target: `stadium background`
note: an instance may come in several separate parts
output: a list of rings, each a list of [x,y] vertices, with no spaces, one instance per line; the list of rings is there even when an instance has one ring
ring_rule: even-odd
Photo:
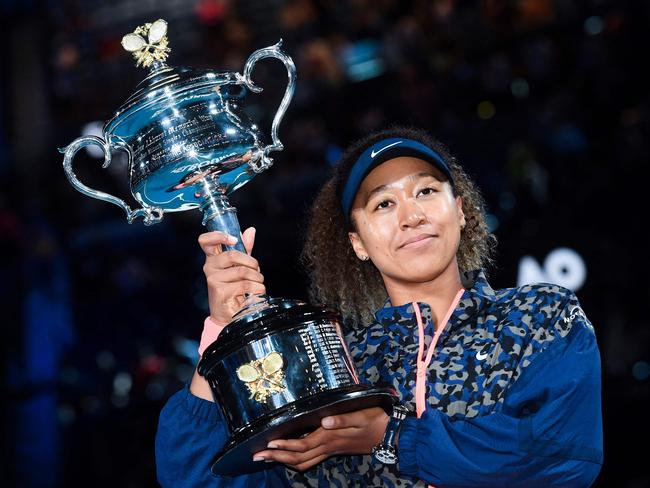
[[[650,487],[646,448],[650,374],[646,220],[641,212],[647,197],[649,105],[647,63],[650,3],[628,0],[336,1],[298,0],[87,0],[0,0],[0,223],[3,384],[3,453],[0,472],[10,486],[155,487],[153,445],[158,413],[166,399],[191,376],[206,306],[201,253],[196,240],[202,229],[198,212],[168,214],[159,226],[128,225],[119,208],[79,195],[65,179],[58,150],[83,133],[95,131],[132,92],[144,73],[120,47],[120,37],[142,23],[164,17],[169,22],[170,64],[240,71],[249,54],[282,38],[298,69],[297,91],[279,131],[286,150],[275,155],[275,165],[232,196],[242,225],[259,229],[255,252],[272,295],[305,299],[307,282],[298,261],[308,206],[343,147],[361,135],[395,122],[423,127],[446,143],[481,187],[488,203],[491,225],[499,241],[497,263],[490,275],[494,287],[505,287],[529,280],[554,281],[574,288],[596,330],[602,356],[605,465],[595,486]],[[253,76],[265,92],[247,97],[246,108],[267,134],[286,80],[282,64],[268,59],[257,66]],[[125,162],[118,158],[107,171],[93,155],[80,153],[75,165],[83,181],[125,197],[128,191]]]

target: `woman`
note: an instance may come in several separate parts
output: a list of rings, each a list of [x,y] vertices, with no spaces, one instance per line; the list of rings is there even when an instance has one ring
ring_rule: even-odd
[[[395,387],[407,418],[391,420],[380,407],[323,419],[321,427],[302,439],[272,441],[266,450],[254,454],[254,460],[280,463],[263,472],[232,478],[214,478],[209,473],[210,460],[226,438],[224,425],[206,382],[196,374],[188,388],[172,397],[162,412],[157,441],[158,476],[162,484],[170,486],[488,486],[590,486],[602,465],[602,434],[600,400],[600,360],[594,332],[572,291],[548,283],[493,291],[480,268],[489,265],[493,239],[486,229],[482,199],[472,182],[442,145],[418,130],[395,128],[366,137],[348,150],[314,203],[304,256],[312,277],[312,299],[340,310],[348,327],[346,338],[363,382]],[[204,349],[239,309],[245,293],[264,293],[263,277],[253,257],[235,252],[219,253],[218,248],[229,239],[221,233],[207,233],[199,239],[206,256],[210,309],[201,345]],[[249,229],[242,236],[249,253],[253,246],[254,231]],[[379,454],[395,450],[397,462]],[[387,429],[395,440],[385,443]]]

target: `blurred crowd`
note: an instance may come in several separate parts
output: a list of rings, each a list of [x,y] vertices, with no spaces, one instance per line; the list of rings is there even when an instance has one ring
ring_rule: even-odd
[[[650,477],[642,452],[630,451],[624,435],[648,436],[650,424],[642,419],[649,396],[650,329],[643,304],[649,299],[642,215],[649,157],[649,79],[644,67],[649,38],[650,4],[631,0],[431,0],[427,1],[369,0],[168,0],[0,1],[4,45],[0,58],[0,246],[5,257],[0,279],[4,324],[4,453],[1,470],[11,486],[155,486],[153,445],[158,413],[166,398],[191,377],[207,301],[197,237],[202,230],[198,211],[167,215],[158,226],[128,225],[118,208],[78,194],[65,179],[57,149],[110,118],[145,75],[120,46],[121,37],[143,23],[164,17],[169,23],[170,65],[240,71],[252,51],[283,39],[283,49],[296,61],[298,88],[278,132],[286,150],[275,155],[275,165],[232,196],[243,229],[251,224],[259,229],[255,251],[272,295],[306,299],[307,279],[298,262],[308,207],[345,145],[370,131],[396,123],[423,127],[445,143],[478,183],[487,200],[490,224],[499,241],[497,265],[491,272],[493,286],[514,286],[521,256],[528,255],[540,260],[560,245],[577,250],[587,264],[588,276],[578,295],[596,330],[603,360],[605,465],[596,486],[649,487]],[[284,67],[276,61],[262,61],[252,75],[265,92],[246,96],[246,110],[267,134],[286,83]],[[124,197],[128,195],[127,167],[118,159],[106,171],[92,155],[79,153],[75,166],[83,180]]]

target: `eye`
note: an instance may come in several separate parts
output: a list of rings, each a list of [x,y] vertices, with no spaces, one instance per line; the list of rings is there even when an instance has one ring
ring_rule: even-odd
[[[431,195],[437,192],[437,189],[436,189],[432,187],[428,187],[421,189],[418,193],[418,195],[424,195],[426,196]]]
[[[382,201],[378,203],[375,207],[375,210],[384,209],[388,208],[391,204],[391,203],[393,203],[388,200],[382,200]]]

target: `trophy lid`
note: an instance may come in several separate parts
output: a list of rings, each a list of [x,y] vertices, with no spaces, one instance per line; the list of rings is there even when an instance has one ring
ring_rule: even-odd
[[[149,74],[137,85],[136,90],[120,107],[105,125],[104,133],[112,133],[125,120],[137,112],[147,109],[157,110],[162,102],[167,108],[181,94],[188,95],[191,91],[204,89],[217,91],[230,98],[243,96],[245,92],[240,73],[203,69],[195,69],[188,67],[171,67],[164,63],[170,51],[166,34],[168,25],[162,18],[153,22],[140,26],[132,33],[125,35],[122,40],[122,46],[133,54],[137,66],[150,68]],[[223,85],[234,84],[238,85],[238,93],[223,93]]]

